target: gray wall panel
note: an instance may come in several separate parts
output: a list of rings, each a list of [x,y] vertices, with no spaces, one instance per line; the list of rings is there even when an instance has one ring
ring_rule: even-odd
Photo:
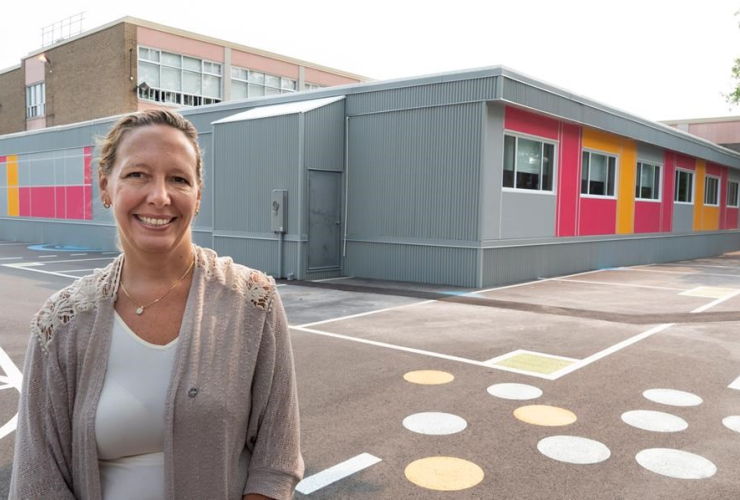
[[[7,165],[5,162],[1,162],[0,165],[0,187],[8,186],[7,185]]]
[[[271,275],[278,275],[278,240],[265,240],[242,238],[214,236],[214,249],[219,255],[230,256],[238,263],[264,272]],[[299,243],[294,241],[284,241],[283,270],[284,276],[297,273],[297,267]]]
[[[348,183],[350,195],[348,201],[348,234],[366,237],[396,236],[432,240],[451,240],[474,241],[478,236],[478,220],[479,174],[481,158],[482,110],[478,103],[361,116],[350,119]]]
[[[82,185],[84,182],[84,160],[82,156],[65,157],[65,181],[67,185]]]
[[[288,233],[296,233],[301,197],[298,189],[299,161],[298,115],[291,115],[217,125],[214,134],[214,160],[218,166],[214,184],[215,211],[214,216],[214,229],[235,231],[271,232],[270,215],[271,189],[288,189]]]
[[[306,169],[313,169],[337,171],[344,171],[344,101],[342,100],[313,110],[305,114],[305,122],[304,165]]]
[[[501,218],[501,238],[505,239],[516,238],[530,238],[555,237],[556,196],[547,194],[503,192],[500,214]]]
[[[683,233],[692,232],[693,230],[694,205],[673,204],[673,233]]]
[[[205,229],[209,229],[213,227],[213,187],[214,171],[212,159],[212,134],[208,133],[199,136],[199,145],[202,151],[203,167],[203,180],[204,184],[201,197],[200,212],[196,217],[194,221],[194,227]]]
[[[503,154],[504,106],[496,103],[489,103],[486,107],[483,159],[481,165],[480,200],[480,214],[481,221],[480,240],[499,239],[501,229],[500,223],[501,199],[502,194]]]
[[[38,159],[30,161],[30,183],[34,186],[49,186],[54,185],[55,181],[54,170],[54,159]]]
[[[3,187],[0,187],[0,217],[4,217],[7,216],[7,188]],[[0,239],[3,239],[3,237],[0,232]]]
[[[18,187],[26,187],[30,186],[30,168],[29,166],[30,162],[23,157],[19,157],[17,162],[18,182]]]
[[[638,160],[642,160],[662,165],[664,164],[664,150],[656,146],[648,144],[641,142],[637,142],[637,156]]]
[[[344,274],[358,277],[391,280],[453,285],[454,286],[475,287],[477,278],[478,249],[389,244],[362,242],[348,242],[345,261]]]

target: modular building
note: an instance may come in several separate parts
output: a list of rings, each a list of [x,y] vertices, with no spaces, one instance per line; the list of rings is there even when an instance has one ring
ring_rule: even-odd
[[[392,81],[365,83],[224,103],[181,111],[197,126],[205,156],[205,186],[201,212],[194,224],[195,241],[276,276],[303,279],[346,276],[481,287],[608,267],[671,261],[714,255],[740,248],[738,188],[740,181],[740,154],[665,125],[645,120],[526,76],[503,66]],[[110,212],[103,209],[95,180],[95,136],[103,136],[116,118],[111,118],[0,137],[0,237],[4,239],[87,246],[104,249],[115,247],[115,227]]]

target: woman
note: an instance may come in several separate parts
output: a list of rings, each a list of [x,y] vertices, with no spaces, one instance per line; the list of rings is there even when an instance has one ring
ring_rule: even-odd
[[[32,338],[25,361],[10,499],[234,499],[291,498],[304,469],[299,446],[298,410],[291,349],[286,318],[273,279],[192,244],[191,223],[199,211],[203,174],[195,127],[181,116],[168,111],[152,110],[125,116],[114,125],[101,145],[99,184],[103,205],[114,212],[123,253],[110,266],[83,278],[52,296],[32,321]]]

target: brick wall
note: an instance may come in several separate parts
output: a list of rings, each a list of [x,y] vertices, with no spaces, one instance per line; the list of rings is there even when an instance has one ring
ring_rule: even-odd
[[[107,29],[49,50],[46,53],[52,64],[46,66],[46,108],[47,126],[61,125],[119,114],[137,110],[137,99],[133,89],[136,83],[137,56],[136,39],[136,26],[125,23],[121,23]]]
[[[0,135],[24,131],[25,129],[25,95],[24,72],[22,67],[0,75]]]

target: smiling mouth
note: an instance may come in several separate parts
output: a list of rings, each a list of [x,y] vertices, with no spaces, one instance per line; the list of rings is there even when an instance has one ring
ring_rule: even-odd
[[[161,227],[166,225],[170,223],[175,219],[174,217],[166,218],[156,218],[148,217],[137,215],[135,215],[138,221],[145,225],[155,227]]]

